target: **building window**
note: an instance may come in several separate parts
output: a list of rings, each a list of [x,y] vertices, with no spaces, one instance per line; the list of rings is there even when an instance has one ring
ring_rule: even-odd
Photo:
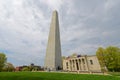
[[[93,61],[91,60],[90,59],[90,64],[93,65]]]
[[[68,70],[68,65],[67,68]]]
[[[82,60],[83,64],[85,64],[85,60],[83,58]]]
[[[79,65],[76,59],[76,65],[78,71],[79,69]]]
[[[66,62],[66,66],[68,66],[68,62]]]
[[[66,62],[66,67],[68,70],[68,62]]]

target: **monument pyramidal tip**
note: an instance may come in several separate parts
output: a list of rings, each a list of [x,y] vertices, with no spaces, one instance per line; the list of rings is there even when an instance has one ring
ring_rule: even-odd
[[[47,47],[46,52],[45,61],[44,66],[46,70],[56,70],[54,71],[59,70],[62,68],[62,64],[61,49],[60,35],[59,28],[59,22],[58,13],[55,9],[55,11],[53,11],[52,16],[52,20],[50,26],[50,30],[49,34]]]

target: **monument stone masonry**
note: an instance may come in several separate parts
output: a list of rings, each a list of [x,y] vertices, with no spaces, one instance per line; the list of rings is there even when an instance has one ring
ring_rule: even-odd
[[[49,34],[47,47],[46,51],[45,62],[44,66],[46,70],[56,70],[54,71],[59,70],[62,68],[62,64],[61,49],[60,35],[59,28],[59,24],[58,13],[55,9],[55,11],[53,11],[51,24],[50,25],[50,30]]]

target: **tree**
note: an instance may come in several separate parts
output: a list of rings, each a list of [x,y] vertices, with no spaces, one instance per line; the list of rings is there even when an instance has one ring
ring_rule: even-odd
[[[120,72],[120,61],[119,63],[120,59],[120,49],[117,47],[110,46],[106,48],[105,53],[107,54],[105,58],[106,58],[106,64],[107,68],[111,71],[118,71],[119,70]]]
[[[100,46],[96,52],[96,54],[100,63],[102,70],[103,70],[107,69],[105,68],[106,66],[109,71],[120,71],[120,48],[112,46],[110,46],[106,48],[105,49],[101,47]]]
[[[96,52],[97,57],[101,66],[102,71],[106,71],[108,69],[106,69],[105,56],[105,49],[101,47],[99,47]]]
[[[77,53],[73,53],[70,57],[77,57]]]
[[[13,65],[13,64],[8,62],[7,64],[6,62],[4,68],[3,66],[3,71],[12,72],[10,71],[15,71],[15,69]]]
[[[29,68],[31,72],[34,68],[34,63],[31,63],[29,67]]]
[[[63,60],[67,57],[64,56],[62,56],[62,60]]]
[[[1,72],[3,67],[4,67],[6,60],[7,59],[5,54],[4,53],[0,53],[0,72]]]
[[[24,71],[30,71],[29,67],[25,67],[21,70]]]

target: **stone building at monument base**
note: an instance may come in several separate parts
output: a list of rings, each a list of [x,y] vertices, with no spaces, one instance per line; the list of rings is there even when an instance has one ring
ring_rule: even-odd
[[[65,71],[67,71],[76,72],[74,71],[79,72],[101,72],[101,68],[98,60],[96,56],[94,55],[86,56],[88,55],[77,55],[73,57],[67,57],[64,59],[63,60],[63,70]]]

